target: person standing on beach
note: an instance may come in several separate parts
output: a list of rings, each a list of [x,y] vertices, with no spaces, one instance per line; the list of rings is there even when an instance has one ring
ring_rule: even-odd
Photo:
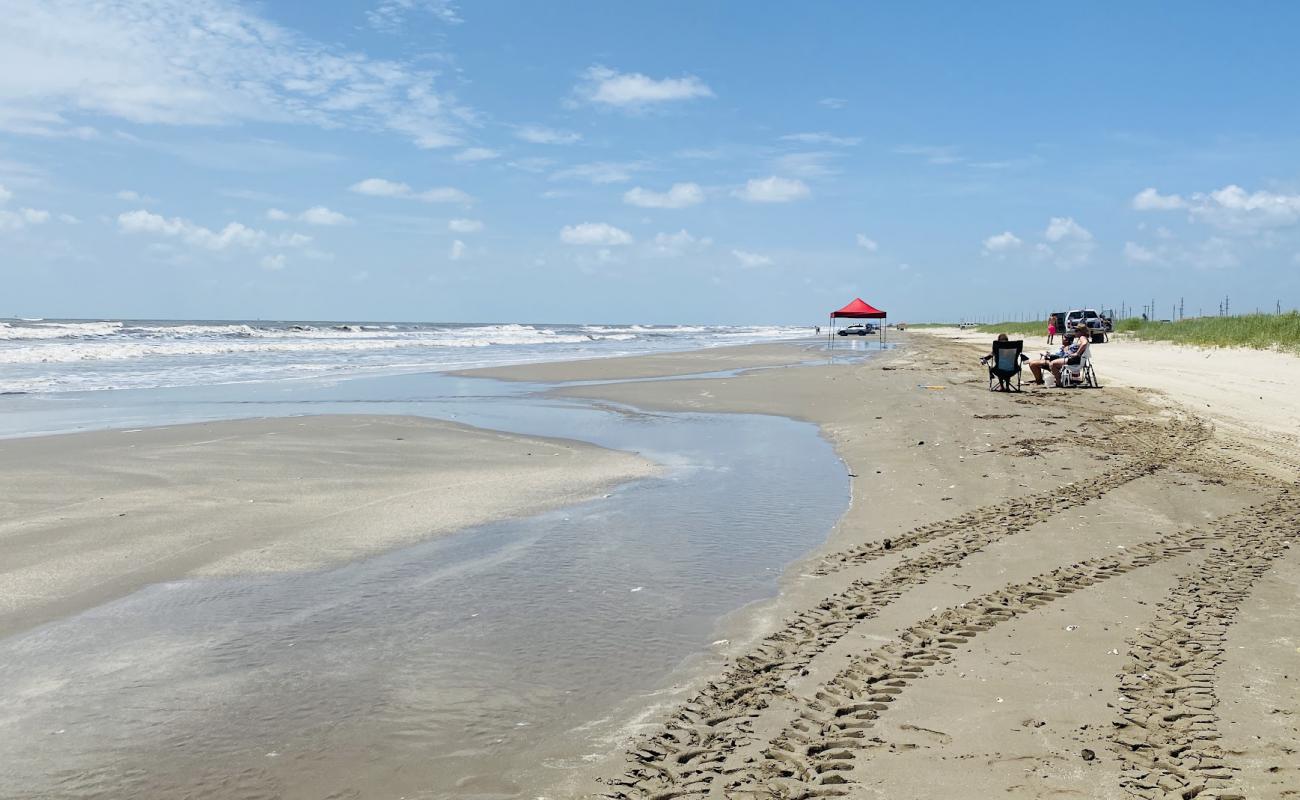
[[[1049,315],[1047,329],[1047,344],[1051,345],[1054,343],[1054,339],[1056,332],[1056,324],[1055,315]]]

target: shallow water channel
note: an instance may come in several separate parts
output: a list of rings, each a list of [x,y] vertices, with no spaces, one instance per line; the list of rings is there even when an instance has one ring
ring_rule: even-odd
[[[849,500],[845,468],[814,426],[782,418],[750,415],[659,414],[538,396],[538,386],[436,375],[408,375],[314,384],[269,384],[21,399],[7,425],[47,430],[307,413],[415,413],[514,432],[572,438],[642,454],[666,466],[663,476],[624,486],[603,499],[545,514],[480,526],[321,572],[182,581],[154,586],[90,611],[0,641],[0,797],[426,798],[534,796],[530,789],[578,762],[586,745],[574,731],[610,714],[628,699],[660,688],[683,660],[707,650],[722,616],[775,593],[782,569],[823,541]]]

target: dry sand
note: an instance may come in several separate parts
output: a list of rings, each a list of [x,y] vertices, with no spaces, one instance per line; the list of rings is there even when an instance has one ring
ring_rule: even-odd
[[[209,423],[128,431],[107,431],[0,441],[0,636],[122,596],[149,583],[200,575],[224,575],[319,568],[459,528],[505,517],[530,514],[598,496],[615,483],[651,474],[656,468],[640,457],[574,442],[513,435],[446,422],[402,417],[321,416]]]
[[[1300,528],[1299,456],[1284,438],[1253,442],[1184,405],[1115,384],[1099,391],[1032,390],[1016,396],[990,392],[976,358],[983,346],[912,334],[903,349],[861,365],[766,370],[721,378],[574,386],[560,392],[656,410],[739,411],[788,415],[818,422],[855,477],[853,505],[822,549],[788,572],[779,599],[747,610],[729,622],[731,643],[710,659],[683,668],[671,691],[639,700],[660,710],[637,714],[632,703],[612,739],[575,732],[592,753],[592,769],[560,777],[544,796],[784,798],[826,796],[899,798],[1076,797],[1287,797],[1300,789],[1300,644],[1294,627],[1300,548],[1290,546]],[[550,365],[529,378],[637,378],[637,358],[617,362]],[[728,368],[720,350],[709,360],[714,370]],[[1206,381],[1234,381],[1236,376],[1209,371]]]
[[[1188,409],[1214,423],[1226,440],[1244,440],[1260,451],[1280,453],[1284,458],[1300,448],[1300,401],[1300,357],[1284,353],[1241,348],[1206,348],[1132,340],[1120,335],[1094,348],[1093,361],[1104,385],[1122,386],[1140,391],[1153,403]],[[945,328],[925,330],[925,335],[983,345],[991,338],[986,334]],[[1048,348],[1042,339],[1026,340],[1027,353]]]

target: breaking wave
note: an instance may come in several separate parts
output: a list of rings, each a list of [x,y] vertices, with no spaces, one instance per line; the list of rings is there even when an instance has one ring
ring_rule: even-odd
[[[43,392],[176,386],[281,379],[306,375],[460,369],[479,366],[624,355],[786,339],[807,335],[809,329],[777,326],[708,326],[485,324],[356,323],[337,322],[239,322],[96,320],[12,320],[0,321],[0,392]]]

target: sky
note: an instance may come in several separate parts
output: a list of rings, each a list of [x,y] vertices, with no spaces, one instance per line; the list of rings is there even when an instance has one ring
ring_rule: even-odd
[[[1217,3],[846,3],[371,0],[319,3],[218,0],[0,0],[0,314],[26,317],[811,324],[858,295],[902,321],[1016,318],[1064,308],[1154,305],[1162,318],[1182,299],[1186,314],[1216,314],[1225,295],[1233,312],[1300,306],[1300,47],[1300,4],[1260,2],[1241,9]]]

